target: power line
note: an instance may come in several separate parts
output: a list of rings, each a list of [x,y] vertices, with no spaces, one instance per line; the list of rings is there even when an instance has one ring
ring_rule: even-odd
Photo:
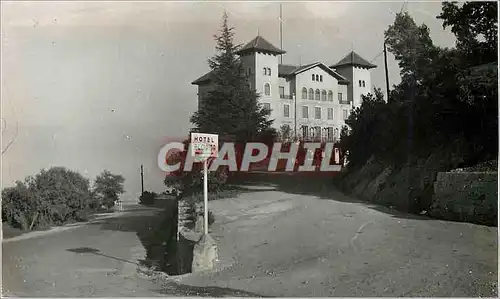
[[[373,58],[373,59],[368,62],[372,63],[373,62],[381,56],[384,52],[384,50],[383,50],[378,54]]]
[[[2,148],[1,154],[3,155],[16,140],[18,136],[19,132],[19,128],[18,124],[17,115],[13,106],[12,105],[12,104],[9,100],[9,105],[11,105],[12,111],[14,117],[16,128],[15,134],[13,138],[8,142],[7,146],[3,149]],[[2,135],[3,135],[7,127],[7,122],[3,117],[2,119],[4,123],[4,128],[2,131]]]
[[[5,149],[2,150],[1,154],[4,154],[13,143],[14,143],[18,136],[18,123],[16,120],[16,131],[14,136],[9,142],[5,148]]]

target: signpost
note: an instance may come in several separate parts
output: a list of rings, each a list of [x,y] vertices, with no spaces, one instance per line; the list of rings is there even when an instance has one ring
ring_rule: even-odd
[[[204,169],[204,234],[207,235],[208,233],[208,158],[216,158],[218,155],[218,135],[214,134],[196,133],[191,133],[191,154],[194,158],[195,161],[203,161]]]

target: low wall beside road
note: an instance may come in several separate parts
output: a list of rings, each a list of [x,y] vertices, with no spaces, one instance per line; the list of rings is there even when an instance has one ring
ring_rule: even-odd
[[[497,225],[498,185],[498,174],[495,172],[439,172],[434,183],[434,191],[430,213],[431,216],[442,219],[468,222],[489,225]]]

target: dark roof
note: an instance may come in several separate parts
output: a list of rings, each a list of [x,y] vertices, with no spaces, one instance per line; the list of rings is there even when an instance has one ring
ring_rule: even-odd
[[[278,66],[278,77],[284,77],[296,75],[302,72],[314,67],[319,66],[336,78],[340,84],[347,84],[350,82],[346,78],[341,75],[334,70],[328,67],[324,64],[320,62],[315,62],[317,63],[313,63],[301,66],[290,65],[280,64]],[[212,73],[208,72],[191,83],[191,84],[196,85],[202,85],[210,82]]]
[[[278,76],[283,77],[289,75],[296,69],[297,69],[297,66],[293,65],[278,64]]]
[[[286,53],[285,51],[281,50],[270,43],[262,37],[258,36],[241,48],[241,49],[236,53],[241,55],[242,54],[249,52],[257,51],[269,53],[274,54],[282,54]]]
[[[207,83],[209,82],[211,78],[212,72],[210,71],[197,79],[190,84],[197,85],[202,85],[203,83]]]
[[[307,70],[317,66],[321,67],[323,69],[330,74],[336,78],[340,84],[348,84],[349,82],[346,78],[341,75],[324,64],[320,62],[315,62],[317,63],[313,63],[301,66],[285,65],[279,64],[278,67],[278,75],[281,77],[296,75]]]
[[[293,74],[297,74],[309,69],[317,65],[319,63],[317,62],[315,63],[313,63],[300,66],[296,68],[293,72]]]
[[[374,68],[377,66],[369,62],[353,51],[352,51],[337,63],[329,67],[334,68],[336,68],[344,66],[355,66],[362,67],[370,69],[370,68]]]

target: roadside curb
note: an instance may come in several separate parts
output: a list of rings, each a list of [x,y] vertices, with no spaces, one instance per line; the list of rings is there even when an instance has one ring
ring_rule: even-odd
[[[109,213],[95,214],[98,216],[93,219],[85,222],[80,222],[68,224],[61,226],[55,226],[50,228],[46,230],[34,231],[27,232],[23,234],[14,237],[8,238],[3,238],[1,243],[6,243],[18,241],[45,236],[51,234],[59,232],[65,231],[76,228],[86,225],[94,223],[106,219],[118,217],[122,215],[126,214],[126,212],[118,212],[116,213]]]

